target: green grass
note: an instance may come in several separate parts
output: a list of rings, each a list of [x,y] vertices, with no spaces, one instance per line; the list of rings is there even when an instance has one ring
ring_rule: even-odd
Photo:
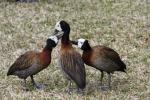
[[[29,4],[25,3],[1,2],[0,5],[0,81],[0,98],[5,99],[12,100],[10,99],[18,100],[22,99],[26,100],[33,99],[37,100],[42,99],[85,99],[90,100],[88,99],[107,100],[105,99],[114,100],[132,100],[141,99],[150,100],[150,11],[150,2],[147,0],[141,1],[143,0],[68,0],[51,0],[51,3],[42,2]],[[74,93],[70,95],[64,92],[63,91],[67,85],[67,82],[63,76],[61,72],[59,67],[58,60],[59,44],[54,50],[52,56],[52,62],[49,67],[41,72],[37,75],[35,77],[36,82],[48,84],[44,90],[40,91],[33,88],[30,82],[30,79],[28,79],[28,86],[30,87],[30,91],[26,92],[22,90],[21,80],[13,76],[7,77],[6,74],[11,64],[15,61],[18,56],[28,50],[41,50],[48,36],[50,36],[53,30],[55,23],[62,19],[63,19],[70,23],[71,29],[71,39],[75,40],[81,37],[85,38],[90,40],[91,45],[97,45],[99,44],[108,46],[112,48],[118,52],[125,63],[126,63],[128,75],[121,73],[116,72],[112,78],[112,91],[103,91],[98,88],[99,80],[100,76],[100,72],[86,65],[87,77],[87,86],[85,90],[85,95],[81,95]],[[105,84],[107,81],[105,75]],[[76,49],[80,52],[82,50]]]

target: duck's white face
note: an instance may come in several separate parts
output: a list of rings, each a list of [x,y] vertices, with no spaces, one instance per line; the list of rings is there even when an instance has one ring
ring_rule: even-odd
[[[81,48],[82,48],[83,45],[85,41],[85,39],[78,39],[78,47]]]
[[[61,21],[57,22],[55,26],[55,30],[60,31],[58,32],[62,32],[62,28],[61,27],[60,22]]]
[[[52,40],[57,44],[59,40],[58,39],[56,36],[51,36],[48,38]]]

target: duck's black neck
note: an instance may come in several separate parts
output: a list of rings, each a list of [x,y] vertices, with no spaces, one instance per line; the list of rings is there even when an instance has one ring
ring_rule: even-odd
[[[69,44],[70,43],[69,34],[70,33],[64,33],[63,37],[62,35],[61,43],[65,44]]]
[[[92,50],[92,49],[89,43],[88,43],[83,47],[81,49],[86,52]]]

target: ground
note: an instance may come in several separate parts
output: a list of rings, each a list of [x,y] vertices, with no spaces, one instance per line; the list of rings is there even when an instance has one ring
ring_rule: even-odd
[[[0,98],[8,100],[15,99],[21,100],[20,99],[26,100],[33,99],[37,100],[44,99],[59,99],[63,100],[67,99],[74,100],[82,99],[105,100],[135,100],[139,99],[150,100],[150,0],[49,0],[49,2],[27,3],[22,3],[6,2],[3,0],[3,2],[0,2],[0,81]],[[70,39],[75,40],[82,37],[83,38],[89,39],[91,45],[104,45],[112,48],[117,51],[120,55],[122,59],[127,65],[127,74],[123,73],[115,72],[112,78],[112,91],[103,91],[99,88],[100,78],[100,72],[97,70],[86,65],[87,81],[87,85],[84,94],[78,94],[75,92],[70,95],[63,91],[67,85],[67,81],[62,74],[58,63],[59,51],[60,44],[56,47],[52,53],[52,62],[47,69],[44,70],[37,75],[35,77],[36,82],[41,83],[47,84],[44,90],[36,90],[32,85],[29,77],[27,82],[29,89],[31,90],[27,92],[22,89],[22,80],[14,76],[7,77],[7,72],[12,63],[15,61],[18,56],[29,50],[41,50],[45,44],[46,39],[52,34],[54,26],[56,22],[63,19],[67,21],[71,27],[71,34]],[[104,84],[107,85],[107,75],[105,74]],[[81,50],[76,48],[81,54]]]

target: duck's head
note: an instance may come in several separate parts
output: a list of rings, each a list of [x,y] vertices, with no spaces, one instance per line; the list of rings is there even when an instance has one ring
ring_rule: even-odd
[[[90,49],[91,49],[90,45],[88,41],[88,40],[81,38],[76,41],[71,41],[72,44],[76,45],[81,49],[85,51],[89,50]]]
[[[59,40],[62,36],[62,34],[57,34],[59,35],[56,35],[48,37],[48,38],[46,42],[46,47],[48,47],[53,48],[57,46],[55,45],[57,45]]]
[[[58,34],[69,35],[70,31],[70,26],[66,21],[62,20],[60,21],[58,21],[55,26],[54,33],[54,35]]]

